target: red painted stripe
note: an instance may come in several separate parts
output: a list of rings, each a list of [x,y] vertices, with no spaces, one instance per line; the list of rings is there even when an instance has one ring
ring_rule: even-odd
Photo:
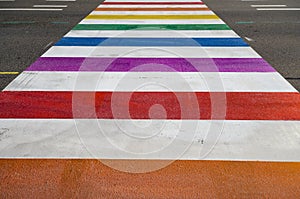
[[[125,119],[149,119],[149,110],[152,105],[159,104],[165,108],[167,114],[166,118],[161,112],[156,112],[151,118],[160,119],[224,119],[224,110],[226,110],[226,120],[300,120],[300,93],[270,92],[271,93],[248,92],[240,92],[216,93],[200,92],[196,93],[188,92],[180,92],[176,93],[168,92],[137,92],[133,93],[125,92],[47,92],[0,92],[0,118],[95,118],[114,119],[112,118]],[[196,110],[198,105],[200,113]],[[130,117],[127,113],[129,108]]]
[[[101,4],[112,5],[177,5],[175,4],[182,5],[186,5],[201,4],[205,4],[202,2],[104,2]]]
[[[166,164],[162,161],[140,160],[100,160],[32,159],[5,159],[0,161],[0,174],[1,178],[0,183],[2,198],[30,198],[34,197],[53,198],[299,198],[300,194],[300,163],[260,162],[209,161],[176,161],[170,165],[154,172],[136,174],[117,171],[101,163],[103,162],[110,165],[122,165],[122,168],[130,170],[137,168],[141,170],[146,170],[152,167]]]

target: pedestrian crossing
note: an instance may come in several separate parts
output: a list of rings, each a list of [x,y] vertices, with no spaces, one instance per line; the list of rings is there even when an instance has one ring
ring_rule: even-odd
[[[203,119],[221,120],[225,125],[232,120],[242,120],[241,126],[248,122],[255,125],[256,120],[293,120],[292,125],[299,130],[299,99],[298,92],[278,73],[267,63],[245,42],[235,33],[231,30],[198,30],[197,25],[202,25],[208,15],[187,15],[181,14],[163,15],[158,11],[151,11],[152,15],[136,15],[135,12],[149,12],[134,10],[130,15],[108,14],[95,15],[94,11],[78,24],[90,25],[95,23],[100,27],[108,25],[114,15],[119,20],[109,26],[117,26],[122,30],[91,30],[87,28],[81,31],[76,28],[68,33],[35,62],[4,89],[2,101],[6,104],[14,104],[2,109],[1,117],[3,124],[12,122],[4,118],[51,119],[72,119],[77,117],[81,119],[134,119],[143,121],[145,119],[157,119],[167,123],[174,119],[191,119],[199,122]],[[197,19],[194,30],[177,29],[168,31],[169,24],[162,29],[161,25],[176,19],[180,20],[179,26],[194,28],[186,23],[194,23],[193,16]],[[80,99],[91,98],[88,104],[77,107],[84,113],[74,114],[74,98],[78,94]],[[161,105],[164,110],[159,110],[155,117],[150,117],[149,112],[155,104]],[[154,20],[158,25],[152,24],[154,29],[140,29],[138,25],[149,25],[148,19]],[[183,109],[192,110],[194,104],[198,108],[195,114],[180,115]],[[266,130],[261,128],[258,132],[247,131],[250,136],[256,136]],[[106,22],[99,24],[92,16],[100,16]],[[296,136],[283,128],[282,137],[289,136]],[[261,160],[275,160],[278,155],[274,154]],[[106,1],[98,7],[103,8],[115,1]],[[211,111],[224,113],[213,119]],[[16,121],[19,126],[27,125],[27,120]],[[213,25],[217,16],[213,14],[209,25]],[[257,153],[256,160],[260,160],[260,151],[253,148]],[[161,3],[160,1],[149,2],[147,6]],[[52,157],[65,157],[63,153],[58,153]],[[214,159],[224,160],[222,153]],[[39,131],[40,127],[31,126],[33,131]],[[210,98],[214,93],[218,94],[222,97]],[[120,4],[135,5],[123,0]],[[102,106],[98,107],[93,104],[99,101]],[[129,25],[136,22],[138,29]],[[30,157],[35,157],[35,151],[31,151]],[[144,3],[137,1],[141,9]],[[290,160],[299,160],[298,155]],[[213,107],[213,103],[219,103],[218,107]],[[168,2],[173,5],[181,5],[174,2]],[[25,105],[16,106],[19,101]],[[135,17],[143,22],[134,21]],[[251,159],[245,154],[244,159]],[[225,25],[222,20],[218,19],[220,23]],[[116,105],[114,105],[113,96],[115,97]],[[43,154],[47,157],[48,150]],[[30,103],[29,110],[25,108]],[[192,159],[198,159],[196,154]],[[191,139],[191,144],[196,141]],[[113,145],[110,150],[115,150]],[[232,157],[233,160],[241,159]],[[271,126],[275,123],[267,123]],[[199,133],[196,131],[189,134]],[[43,95],[47,96],[46,100]],[[132,130],[131,126],[128,131]]]
[[[0,156],[5,159],[0,160],[1,164],[13,164],[13,160],[24,165],[22,172],[32,170],[34,161],[42,165],[50,165],[50,171],[62,163],[65,167],[79,169],[73,159],[93,165],[99,169],[116,176],[122,180],[126,178],[130,181],[130,174],[121,174],[116,171],[108,171],[92,159],[98,159],[107,166],[120,171],[132,173],[160,172],[163,178],[182,180],[191,180],[183,176],[203,177],[200,169],[213,169],[211,174],[204,172],[205,178],[211,178],[219,183],[220,177],[237,179],[241,173],[254,174],[259,182],[264,178],[269,180],[280,179],[277,183],[285,187],[285,193],[292,196],[299,193],[283,184],[288,177],[295,182],[299,182],[300,155],[300,94],[256,52],[201,1],[163,0],[106,0],[93,11],[5,88],[0,95],[0,121],[2,128],[8,129],[1,141]],[[179,192],[168,192],[157,196],[196,196],[199,188],[205,185],[210,187],[212,193],[227,192],[211,186],[211,182],[198,182],[192,186],[193,190],[184,186],[179,188]],[[252,195],[254,186],[245,178],[230,183],[249,187],[248,194]],[[113,180],[105,179],[109,189],[116,191],[122,195],[123,191],[111,186]],[[161,183],[155,178],[150,178],[144,187],[150,188],[152,183]],[[268,196],[279,192],[264,183],[263,196],[268,188],[273,191]],[[87,169],[82,175],[95,175],[96,170]],[[276,177],[266,175],[267,170],[278,173]],[[147,190],[144,194],[151,197],[151,191]],[[164,182],[168,187],[173,182]],[[71,161],[69,167],[64,161]],[[237,172],[231,174],[231,167]],[[174,166],[168,166],[175,161]],[[137,181],[130,184],[142,183]],[[236,189],[234,194],[239,195]]]

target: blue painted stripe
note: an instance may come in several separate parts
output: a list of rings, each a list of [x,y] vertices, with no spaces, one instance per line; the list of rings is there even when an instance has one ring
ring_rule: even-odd
[[[99,37],[95,38],[91,37],[87,38],[83,37],[65,37],[55,44],[57,46],[221,46],[225,47],[236,46],[248,46],[248,44],[244,42],[241,38],[105,38]]]

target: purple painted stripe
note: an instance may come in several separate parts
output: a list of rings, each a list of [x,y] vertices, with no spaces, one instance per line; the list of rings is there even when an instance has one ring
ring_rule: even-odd
[[[26,70],[29,71],[98,71],[121,72],[133,71],[148,72],[170,72],[174,71],[183,72],[274,72],[275,70],[265,61],[261,58],[216,58],[212,59],[208,58],[187,58],[189,59],[181,58],[74,58],[52,57],[41,57]]]

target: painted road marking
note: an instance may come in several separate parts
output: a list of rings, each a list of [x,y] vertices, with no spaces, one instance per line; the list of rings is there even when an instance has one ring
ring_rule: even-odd
[[[49,23],[53,24],[68,24],[70,22],[58,21],[53,21]]]
[[[45,1],[52,2],[76,2],[76,0],[47,0]]]
[[[244,37],[246,40],[252,42],[250,41],[255,41],[253,39],[248,37]]]
[[[206,30],[175,30],[177,31],[171,30],[167,31],[155,30],[150,31],[136,30],[131,30],[127,31],[123,30],[113,30],[115,31],[107,30],[101,30],[103,31],[95,30],[72,30],[66,34],[65,37],[100,37],[98,36],[105,37],[112,37],[125,38],[123,37],[132,38],[186,38],[197,38],[195,37],[202,38],[239,38],[239,37],[234,31],[230,30],[220,30],[216,31]]]
[[[252,24],[256,22],[253,21],[240,21],[236,22],[236,24]]]
[[[115,58],[93,58],[79,57],[75,58],[73,57],[69,58],[63,57],[40,57],[36,62],[26,69],[26,71],[86,71],[127,72],[131,71],[140,72],[176,72],[174,71],[183,72],[275,72],[275,70],[265,61],[261,58],[191,58],[187,59],[183,58]],[[138,67],[142,64],[147,65],[147,67]],[[164,67],[156,67],[158,66],[166,66]]]
[[[0,72],[0,75],[15,75],[19,74],[19,72]]]
[[[186,19],[190,20],[205,19],[218,19],[220,18],[215,15],[88,15],[85,19],[89,20],[87,19],[94,20],[92,19],[99,20],[103,19],[108,20],[118,20],[116,19],[123,20],[131,19],[146,20],[154,20],[158,19],[158,20],[162,19],[169,20],[182,20]]]
[[[0,22],[0,24],[32,24],[38,22],[36,21],[3,21],[5,22]],[[53,21],[55,22],[51,22],[49,23],[56,24],[66,24],[70,22],[57,22]]]
[[[220,24],[162,24],[162,21],[159,25],[159,23],[155,24],[77,24],[74,28],[73,30],[136,30],[142,30],[146,31],[153,30],[159,30],[163,31],[178,30],[230,30],[230,29],[227,25],[222,23]]]
[[[54,42],[50,42],[42,49],[46,49],[50,46],[52,46],[50,45]]]
[[[240,1],[247,2],[251,2],[264,1],[269,1],[267,0],[242,0]]]
[[[146,3],[150,2],[159,3],[163,4],[173,2],[177,4],[178,3],[203,3],[202,1],[194,0],[172,0],[174,1],[166,0],[145,0],[141,1],[137,0],[121,0],[123,1],[117,0],[107,0],[102,4],[114,2],[121,3],[125,2],[127,3],[131,3],[129,4],[137,2],[138,3],[143,3],[147,2]]]
[[[198,92],[203,91],[220,92],[225,91],[229,92],[233,91],[246,92],[297,92],[281,75],[276,72],[269,73],[243,72],[227,72],[223,73],[219,72],[206,72],[202,73],[196,72],[192,72],[188,73],[184,72],[176,72],[176,76],[173,72],[132,72],[128,73],[120,72],[83,72],[85,73],[75,72],[24,72],[3,90],[10,91],[22,91],[26,90],[31,91],[99,91],[126,91],[130,92],[136,85],[146,85],[137,91],[143,91],[162,92],[170,90],[162,85],[166,85],[172,88],[172,90],[180,92],[196,91]],[[157,82],[158,85],[147,85],[147,82]],[[176,82],[170,83],[169,82],[176,77],[178,79]],[[125,77],[127,81],[123,81]],[[219,78],[219,82],[215,80]]]
[[[44,7],[49,8],[53,7],[60,8],[65,8],[69,6],[66,5],[35,5],[32,7],[36,7],[40,8]]]
[[[46,53],[41,56],[44,57],[107,57],[111,58],[115,57],[119,57],[146,58],[144,57],[153,58],[177,58],[180,56],[187,58],[246,58],[261,58],[251,47],[201,47],[161,47],[157,48],[153,47],[126,47],[120,46],[116,47],[106,46],[95,47],[79,46],[52,46]]]
[[[217,120],[221,121],[228,120],[245,120],[245,124],[251,120],[285,120],[281,122],[295,121],[300,120],[300,113],[299,109],[300,103],[300,96],[298,92],[131,92],[93,92],[51,91],[3,91],[0,97],[2,103],[7,105],[1,108],[0,113],[0,118],[8,118],[14,119],[18,118],[29,119],[93,119],[141,119],[145,120],[152,119],[149,114],[149,108],[156,104],[161,104],[165,109],[168,114],[157,115],[156,119],[169,120],[177,119],[188,120]],[[222,100],[226,97],[226,109],[224,113],[220,109],[218,113],[212,114],[211,99],[217,98]],[[110,105],[112,100],[121,104],[117,108]],[[182,106],[192,114],[186,113],[182,114]],[[125,99],[128,99],[126,106],[121,106]],[[299,136],[299,131],[294,131],[290,133]],[[263,128],[258,132],[263,132],[269,130]],[[195,113],[192,111],[198,108],[200,112]],[[193,97],[198,107],[194,106]],[[300,146],[295,146],[298,151]],[[283,102],[286,106],[281,106]],[[277,146],[272,144],[273,148]],[[72,108],[76,105],[76,109]],[[257,130],[252,132],[257,133]]]
[[[256,8],[256,10],[263,11],[299,11],[300,9],[300,8]]]
[[[285,7],[288,5],[251,5],[251,7]]]
[[[107,4],[101,4],[95,9],[100,8],[113,8],[132,9],[130,8],[139,9],[147,9],[151,8],[162,9],[166,9],[181,8],[179,9],[186,8],[190,9],[205,8],[209,8],[205,5],[201,4],[169,4],[165,5],[163,4],[159,5],[153,4],[143,4],[141,8],[141,5],[133,4],[127,4],[119,5],[111,4],[113,5]]]
[[[103,11],[101,12],[107,11],[105,12],[112,11],[119,11],[118,13],[120,14],[120,11],[156,11],[210,11],[210,9],[206,7],[193,7],[187,8],[189,7],[184,8],[182,7],[180,8],[176,7],[172,8],[168,7],[164,8],[160,7],[142,7],[144,8],[138,7],[118,7],[99,7],[94,10],[96,11]],[[110,12],[114,14],[116,13],[114,12]],[[189,13],[193,14],[194,13],[188,12]],[[137,12],[135,12],[136,15]],[[184,12],[182,13],[185,14]],[[181,13],[183,12],[179,12]]]
[[[219,24],[225,24],[222,20],[218,19],[197,19],[191,20],[185,19],[181,19],[173,20],[175,19],[161,20],[147,19],[147,24],[145,24],[145,26],[149,26],[151,24],[164,25],[164,24],[168,25],[183,24],[187,26],[190,24],[196,25],[200,24],[206,24],[210,25]],[[79,25],[86,24],[94,25],[93,24],[100,26],[107,24],[111,25],[112,24],[116,26],[123,25],[137,25],[142,26],[145,22],[145,20],[139,19],[119,19],[104,20],[96,19],[92,20],[88,19],[84,19],[79,24]],[[95,15],[91,15],[89,16],[93,16]]]
[[[148,5],[175,5],[173,4],[182,5],[187,5],[204,4],[203,2],[197,1],[172,1],[166,2],[168,1],[163,2],[155,1],[134,1],[130,2],[122,1],[114,2],[110,1],[105,1],[101,4],[104,5]]]
[[[3,21],[5,22],[0,22],[0,24],[32,24],[37,22],[34,21]]]
[[[21,74],[3,90],[8,91],[22,91],[26,90],[31,91],[112,91],[124,91],[128,92],[132,91],[134,85],[146,85],[143,87],[138,89],[137,92],[151,91],[152,92],[165,92],[169,91],[169,88],[161,85],[165,85],[171,87],[173,91],[183,92],[194,91],[200,92],[204,91],[219,92],[276,92],[297,92],[281,75],[276,72],[265,73],[247,72],[227,72],[223,73],[219,72],[188,72],[190,73],[182,72],[135,72],[126,73],[122,72],[83,72],[77,72],[24,72]],[[156,82],[158,85],[147,85],[147,82]],[[161,64],[155,67],[162,67]]]
[[[217,120],[156,120],[157,124],[154,130],[160,127],[162,124],[166,126],[156,140],[156,144],[163,144],[164,139],[180,139],[184,140],[184,137],[175,137],[181,125],[188,126],[193,123],[198,123],[199,126],[191,147],[179,160],[184,160],[197,159],[199,152],[197,149],[201,144],[198,140],[205,140],[205,132],[209,129],[211,125],[217,125],[224,126],[222,135],[213,150],[204,160],[216,160],[220,159],[233,160],[246,160],[281,161],[285,162],[292,161],[299,161],[300,148],[297,148],[300,129],[300,121],[280,121],[272,120],[268,121],[262,120],[225,120],[224,122]],[[13,137],[8,137],[0,146],[0,153],[1,157],[17,157],[21,158],[26,155],[29,158],[41,157],[46,158],[65,158],[69,159],[80,158],[94,158],[90,153],[82,151],[82,143],[77,135],[74,123],[74,119],[30,119],[16,119],[14,120],[0,119],[3,128],[9,129],[13,132],[23,131],[23,133],[18,134]],[[134,131],[135,127],[129,124],[135,123],[139,123],[144,126],[151,125],[151,120],[105,119],[75,119],[80,123],[79,128],[85,126],[88,130],[91,142],[100,145],[105,153],[97,158],[118,159],[132,159],[129,155],[116,150],[106,142],[104,138],[97,142],[92,136],[95,131],[94,124],[97,122],[101,124],[102,130],[116,134],[119,134],[118,124]],[[139,159],[161,159],[149,154],[143,154]],[[34,146],[27,145],[26,140],[34,139],[36,141]],[[169,159],[176,154],[171,154],[160,158]],[[183,132],[190,135],[193,131],[192,126],[189,131]],[[55,132],[63,132],[58,135],[53,132],[53,127],[56,127]],[[146,130],[142,132],[145,136],[150,132]],[[262,132],[256,130],[257,128],[266,129]],[[42,134],[40,131],[40,126],[44,127]],[[29,147],[35,148],[37,150],[29,150]],[[252,153],[257,150],[262,153]],[[43,146],[43,150],[39,150],[40,146]],[[272,142],[272,147],[268,144]],[[285,151],[280,149],[285,147]]]
[[[146,15],[160,13],[158,14],[176,15],[180,14],[184,15],[188,14],[197,15],[216,15],[211,11],[207,11],[203,10],[205,11],[158,11],[135,11],[135,15]],[[114,15],[115,13],[115,11],[99,11],[97,10],[92,12],[91,11],[90,15]],[[132,11],[118,11],[118,15],[128,15],[132,13]]]
[[[0,8],[1,11],[61,11],[64,9],[48,9],[44,8],[46,9],[40,8]]]
[[[283,163],[273,162],[265,162],[253,161],[249,162],[223,161],[176,161],[167,167],[156,172],[148,173],[133,174],[129,172],[120,172],[112,169],[102,163],[98,160],[84,159],[27,159],[13,160],[7,159],[0,162],[0,168],[8,177],[0,181],[0,185],[5,190],[1,193],[16,197],[21,194],[28,198],[33,195],[42,195],[45,197],[50,198],[56,195],[67,198],[75,195],[83,199],[88,193],[98,198],[105,196],[109,187],[109,197],[116,198],[120,197],[129,198],[133,196],[148,198],[175,198],[182,195],[187,198],[198,198],[200,194],[204,198],[216,198],[219,196],[226,198],[252,196],[258,198],[267,196],[271,198],[283,197],[296,198],[299,194],[299,184],[294,182],[300,182],[300,166],[296,163],[287,162]],[[146,169],[150,165],[163,165],[168,164],[168,161],[130,160],[102,160],[107,164],[118,165],[122,165],[129,170],[134,165],[140,168],[141,172]],[[53,188],[43,191],[42,185],[49,184],[50,181]],[[27,151],[31,151],[28,146]],[[42,186],[36,186],[37,183]]]
[[[84,37],[64,37],[54,45],[57,46],[141,46],[145,47],[152,46],[156,47],[165,46],[186,46],[184,47],[193,46],[199,46],[208,47],[213,46],[217,47],[219,46],[226,47],[230,47],[234,46],[238,47],[245,46],[250,46],[240,38],[119,38],[91,37],[88,38]]]

